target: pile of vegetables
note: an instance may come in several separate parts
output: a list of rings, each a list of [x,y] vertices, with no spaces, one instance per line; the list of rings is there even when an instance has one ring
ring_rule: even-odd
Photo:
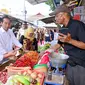
[[[6,83],[7,79],[7,72],[2,72],[4,71],[0,72],[0,80],[2,83]],[[0,85],[1,85],[1,84],[0,83]]]
[[[32,63],[30,59],[30,57],[29,59],[25,53],[23,56],[22,56],[18,59],[16,61],[13,65],[13,66],[18,67],[22,67],[31,66],[32,68]]]
[[[39,54],[35,51],[30,51],[26,54],[27,56],[28,57],[29,57],[32,62],[32,63],[36,64],[38,62],[39,58]]]
[[[16,75],[14,75],[10,76],[8,80],[5,85],[42,85],[43,84],[44,74],[39,72],[34,71],[30,69],[26,69],[28,70],[24,70],[20,72]],[[23,69],[24,69],[24,68],[23,67]]]
[[[42,46],[38,46],[38,50],[39,52],[47,50],[49,47],[50,49],[51,44],[47,43],[46,44]]]
[[[16,62],[12,65],[16,67],[22,67],[29,66],[33,67],[36,63],[37,65],[38,59],[39,57],[37,52],[35,51],[29,51],[29,52],[25,54],[18,59],[17,58]]]

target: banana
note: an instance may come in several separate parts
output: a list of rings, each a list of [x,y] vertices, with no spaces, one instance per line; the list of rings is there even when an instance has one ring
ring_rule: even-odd
[[[31,78],[32,77],[27,76],[23,76],[24,78],[30,82]]]
[[[20,75],[16,75],[13,77],[17,79],[15,80],[17,80],[23,84],[26,85],[30,85],[30,82],[22,76]]]

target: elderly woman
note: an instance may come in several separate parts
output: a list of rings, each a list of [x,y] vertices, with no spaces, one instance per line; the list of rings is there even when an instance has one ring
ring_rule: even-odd
[[[20,42],[23,46],[23,50],[26,51],[31,50],[35,50],[34,37],[34,29],[33,28],[29,28],[25,30],[24,34],[25,35],[21,37]]]

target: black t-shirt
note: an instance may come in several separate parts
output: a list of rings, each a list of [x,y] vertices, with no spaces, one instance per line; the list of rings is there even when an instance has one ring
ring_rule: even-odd
[[[85,36],[84,38],[85,34],[85,24],[83,22],[71,19],[70,20],[66,28],[67,29],[63,29],[59,31],[64,34],[70,33],[72,38],[72,39],[80,41],[85,42]],[[85,62],[84,64],[85,60],[85,50],[83,49],[78,48],[70,44],[64,43],[64,49],[66,53],[67,54],[71,57],[69,58],[75,61],[75,62],[83,66],[85,66]],[[59,44],[62,44],[62,42],[59,42]]]

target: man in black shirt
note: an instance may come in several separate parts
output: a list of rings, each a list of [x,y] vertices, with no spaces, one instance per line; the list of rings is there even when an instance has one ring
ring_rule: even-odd
[[[85,85],[85,79],[84,81],[85,77],[85,36],[84,38],[85,32],[85,24],[83,22],[71,19],[71,17],[69,13],[70,13],[69,9],[65,6],[61,5],[63,6],[60,6],[52,13],[49,15],[55,15],[55,17],[56,23],[60,24],[64,24],[62,25],[67,29],[64,29],[60,31],[58,40],[59,40],[58,44],[51,48],[53,49],[57,49],[61,47],[62,46],[64,46],[64,49],[67,55],[69,55],[68,63],[67,68],[67,77],[70,83],[70,85]]]

